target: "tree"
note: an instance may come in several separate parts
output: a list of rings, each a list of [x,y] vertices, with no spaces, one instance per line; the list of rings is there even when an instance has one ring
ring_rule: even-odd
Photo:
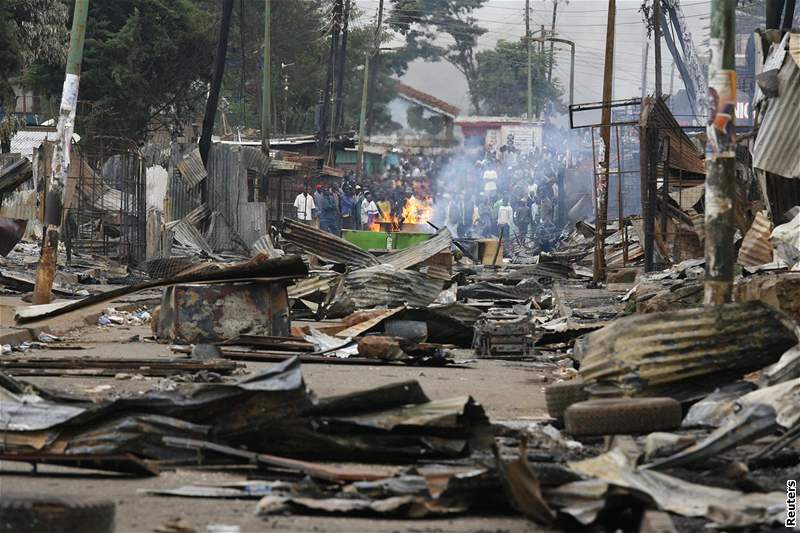
[[[478,71],[475,53],[478,38],[486,32],[471,14],[482,6],[487,0],[392,0],[393,9],[388,21],[391,27],[405,37],[406,46],[403,54],[408,62],[417,58],[429,61],[445,60],[457,68],[466,78],[473,110],[477,113],[481,112],[481,103],[478,93]],[[442,34],[447,35],[453,42],[449,44],[442,44]]]
[[[106,0],[90,2],[79,94],[78,127],[90,144],[100,137],[143,142],[157,119],[175,121],[192,115],[197,106],[204,101],[213,57],[216,18],[213,13],[201,10],[190,0]],[[63,75],[63,63],[55,68],[40,64],[31,69],[25,80],[27,85],[51,95],[60,92]]]
[[[494,49],[481,51],[476,56],[477,68],[476,97],[482,104],[485,111],[490,114],[519,116],[527,112],[527,49],[524,42],[511,42],[500,39]],[[544,104],[556,100],[560,93],[557,80],[547,82],[546,73],[552,58],[548,52],[534,54],[532,61],[533,97],[535,107],[544,108]]]
[[[66,23],[67,15],[66,7],[60,0],[0,0],[0,106],[4,111],[0,125],[0,145],[3,153],[10,150],[10,139],[16,130],[17,124],[15,114],[16,101],[13,86],[20,81],[21,76],[36,63],[43,64],[60,64],[66,57],[66,34],[62,31]]]
[[[284,122],[288,133],[313,133],[315,126],[315,114],[325,82],[325,65],[328,59],[331,1],[293,0],[272,3],[271,29],[273,116],[276,120],[275,131],[282,131]],[[245,2],[238,6],[232,29],[223,95],[229,103],[229,122],[244,129],[259,124],[264,3]],[[343,95],[343,129],[357,130],[363,77],[364,56],[374,37],[374,26],[357,23],[360,14],[354,4],[351,16],[345,65]],[[389,116],[384,106],[394,95],[394,84],[390,77],[392,66],[387,64],[379,68],[376,86],[374,118],[377,130],[389,127]],[[288,79],[289,90],[285,91],[284,74]]]

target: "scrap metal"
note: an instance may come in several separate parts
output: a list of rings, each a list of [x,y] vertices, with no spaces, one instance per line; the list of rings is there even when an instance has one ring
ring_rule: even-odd
[[[379,265],[378,260],[372,255],[352,243],[321,230],[294,220],[285,219],[280,235],[289,242],[301,248],[307,252],[315,255],[326,261],[357,267],[365,267]]]
[[[721,384],[776,362],[784,351],[799,341],[786,315],[761,302],[729,304],[713,308],[701,308],[630,316],[616,320],[602,329],[587,335],[584,339],[582,349],[585,353],[579,370],[588,391],[594,396],[622,395],[629,396],[668,396],[683,400],[702,396]]]

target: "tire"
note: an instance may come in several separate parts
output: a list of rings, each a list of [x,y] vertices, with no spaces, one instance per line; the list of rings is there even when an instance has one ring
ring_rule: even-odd
[[[565,412],[565,426],[568,433],[577,436],[596,436],[614,434],[631,434],[676,429],[681,425],[682,413],[680,403],[672,398],[615,398],[585,401],[573,404]]]
[[[588,394],[583,388],[583,381],[579,378],[571,380],[552,384],[545,388],[545,397],[548,414],[553,418],[558,419],[562,418],[566,409],[571,405],[575,403],[584,401],[588,399]]]
[[[3,495],[0,499],[0,533],[115,533],[115,504],[107,500],[90,501],[77,498],[40,495]]]

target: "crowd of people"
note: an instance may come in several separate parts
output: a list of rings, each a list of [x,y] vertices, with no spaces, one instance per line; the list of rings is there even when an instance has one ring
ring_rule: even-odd
[[[552,147],[519,150],[511,134],[500,148],[490,144],[484,147],[465,148],[455,153],[432,156],[406,156],[395,150],[387,152],[383,159],[382,172],[359,180],[350,171],[341,183],[307,188],[295,198],[294,206],[299,220],[312,224],[335,235],[340,235],[342,229],[376,230],[378,222],[394,222],[400,230],[405,222],[430,223],[437,228],[448,227],[455,236],[462,238],[509,238],[522,245],[535,245],[546,250],[559,234],[566,221],[559,203],[569,153],[559,151]]]

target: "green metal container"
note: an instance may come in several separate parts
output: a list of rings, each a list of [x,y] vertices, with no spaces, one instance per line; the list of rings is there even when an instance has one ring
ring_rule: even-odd
[[[342,229],[342,237],[349,242],[353,243],[360,248],[367,251],[371,249],[387,249],[387,240],[388,234],[384,232],[376,232]]]
[[[354,244],[363,250],[380,249],[398,250],[408,248],[424,242],[429,239],[432,235],[425,233],[406,233],[400,232],[394,233],[351,230],[344,229],[342,232],[342,237],[349,242]]]
[[[405,249],[427,241],[432,235],[425,233],[408,233],[401,232],[392,234],[394,242],[394,249]]]

